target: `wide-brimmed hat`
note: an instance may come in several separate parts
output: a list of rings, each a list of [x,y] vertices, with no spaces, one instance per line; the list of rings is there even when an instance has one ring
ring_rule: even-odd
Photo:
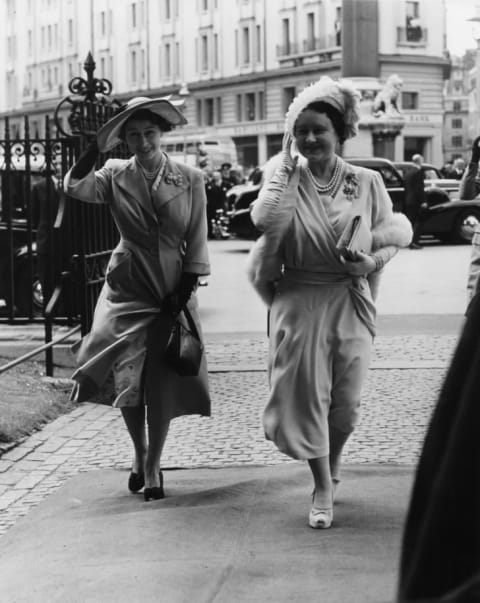
[[[172,101],[165,97],[161,98],[135,97],[127,102],[122,109],[101,127],[97,133],[97,143],[100,151],[105,152],[109,151],[121,142],[120,134],[122,127],[129,118],[138,110],[147,110],[161,117],[173,126],[182,125],[188,123],[178,106],[182,105],[184,101]]]

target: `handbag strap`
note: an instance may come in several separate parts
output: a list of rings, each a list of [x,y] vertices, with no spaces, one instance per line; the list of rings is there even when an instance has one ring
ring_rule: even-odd
[[[195,337],[200,340],[200,336],[197,327],[189,310],[187,306],[185,305],[182,309],[181,311],[184,315],[186,319],[190,330]]]

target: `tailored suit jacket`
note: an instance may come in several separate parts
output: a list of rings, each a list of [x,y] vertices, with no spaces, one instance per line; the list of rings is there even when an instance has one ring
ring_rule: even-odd
[[[65,178],[65,191],[67,195],[86,202],[108,204],[120,234],[120,240],[113,252],[108,265],[104,284],[98,300],[91,330],[75,349],[79,368],[74,376],[78,385],[75,397],[78,401],[91,399],[102,387],[113,366],[124,360],[142,337],[145,331],[156,334],[149,349],[151,365],[156,367],[155,373],[145,385],[145,391],[154,397],[161,389],[163,398],[174,398],[178,403],[173,415],[194,413],[209,414],[206,365],[204,360],[199,377],[178,377],[161,358],[172,324],[161,312],[161,305],[166,296],[177,289],[183,271],[206,276],[210,271],[207,243],[206,200],[202,171],[175,162],[165,155],[165,166],[150,192],[135,157],[128,160],[109,159],[101,169],[91,172],[81,180],[73,180],[69,172]],[[196,297],[194,293],[188,305],[200,333]],[[116,405],[122,405],[122,395],[116,390],[111,401]],[[138,372],[143,370],[143,364],[132,362]]]

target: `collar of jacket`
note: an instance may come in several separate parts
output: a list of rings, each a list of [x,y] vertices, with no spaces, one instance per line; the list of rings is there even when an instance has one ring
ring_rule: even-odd
[[[124,189],[127,193],[132,194],[136,190],[140,189],[144,194],[141,195],[139,201],[143,205],[147,204],[146,209],[151,209],[151,202],[150,197],[154,195],[157,208],[171,201],[177,197],[190,187],[190,179],[177,163],[172,161],[167,155],[167,160],[160,183],[155,191],[150,192],[143,176],[134,158],[130,158],[126,163],[122,162],[122,165],[118,171],[114,171],[113,178],[118,186]]]

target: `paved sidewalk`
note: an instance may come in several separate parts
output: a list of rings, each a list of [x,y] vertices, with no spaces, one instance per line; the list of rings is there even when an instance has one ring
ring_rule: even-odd
[[[379,335],[364,394],[360,424],[345,450],[345,466],[332,530],[314,531],[306,526],[311,478],[306,464],[290,460],[264,439],[260,419],[268,391],[266,367],[267,341],[262,334],[244,333],[206,336],[212,399],[212,418],[181,417],[172,422],[163,457],[167,499],[148,503],[126,490],[132,448],[118,409],[84,403],[0,456],[0,600],[10,603],[94,602],[231,603],[317,601],[332,603],[390,603],[394,602],[402,531],[412,479],[426,428],[457,339],[456,335]],[[4,390],[12,396],[25,395],[25,384],[14,380],[8,372],[0,376]],[[63,367],[50,385],[69,388],[68,369]]]
[[[260,421],[261,414],[268,392],[267,376],[265,371],[267,346],[265,338],[259,334],[226,338],[218,336],[207,338],[212,400],[212,418],[184,417],[173,420],[163,457],[164,466],[172,468],[221,467],[244,465],[273,465],[293,462],[264,439]],[[417,460],[424,432],[456,340],[455,335],[429,336],[423,335],[405,336],[379,336],[376,341],[375,352],[364,395],[361,422],[345,451],[345,463],[388,463],[413,466]],[[0,457],[0,536],[49,494],[75,474],[98,468],[128,469],[131,461],[130,443],[118,410],[86,403],[59,418]],[[8,383],[10,395],[22,393],[23,383]],[[68,387],[70,382],[60,379],[56,387]],[[8,382],[8,372],[0,377],[4,384]]]

